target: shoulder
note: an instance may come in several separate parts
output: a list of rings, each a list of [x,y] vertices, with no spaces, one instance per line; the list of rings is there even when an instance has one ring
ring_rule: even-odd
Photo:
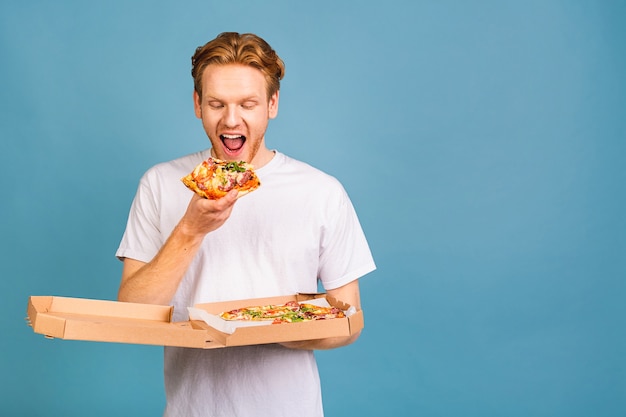
[[[277,175],[284,176],[295,177],[302,181],[313,183],[320,183],[327,186],[331,186],[343,188],[337,178],[313,166],[306,162],[293,158],[281,153],[277,152],[276,157],[277,166],[275,172]]]
[[[210,154],[210,150],[205,150],[177,158],[169,161],[157,163],[145,171],[139,182],[138,190],[138,194],[158,200],[167,196],[178,198],[185,198],[185,193],[189,191],[180,180],[190,172],[196,165],[202,161],[205,156]]]
[[[266,165],[257,172],[262,185],[259,190],[264,189],[268,193],[281,198],[285,196],[294,202],[311,204],[317,206],[321,204],[325,206],[341,204],[348,198],[345,189],[337,178],[305,162],[277,152],[275,157],[270,164]]]
[[[193,168],[210,155],[210,150],[206,149],[171,160],[155,164],[146,171],[143,176],[143,181],[173,177],[182,177],[188,174]]]

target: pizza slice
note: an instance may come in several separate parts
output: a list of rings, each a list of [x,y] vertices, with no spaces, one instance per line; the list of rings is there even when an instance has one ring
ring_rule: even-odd
[[[210,157],[196,166],[192,172],[181,179],[188,188],[204,198],[215,200],[223,197],[231,190],[236,189],[239,197],[255,190],[260,186],[260,182],[254,171],[253,166],[244,161],[234,162],[229,162]]]

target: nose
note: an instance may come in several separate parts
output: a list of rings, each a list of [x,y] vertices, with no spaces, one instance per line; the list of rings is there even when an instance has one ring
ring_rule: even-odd
[[[226,112],[224,123],[225,123],[226,127],[231,128],[237,127],[239,124],[240,118],[238,106],[228,106]]]

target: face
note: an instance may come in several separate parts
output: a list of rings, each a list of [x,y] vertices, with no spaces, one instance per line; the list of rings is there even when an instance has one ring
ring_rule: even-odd
[[[202,98],[194,91],[194,101],[195,115],[200,118],[213,147],[214,157],[229,161],[245,161],[259,168],[271,160],[273,153],[266,147],[264,137],[269,121],[277,116],[279,92],[268,99],[265,79],[260,71],[252,67],[241,65],[213,65],[207,67],[202,76]]]

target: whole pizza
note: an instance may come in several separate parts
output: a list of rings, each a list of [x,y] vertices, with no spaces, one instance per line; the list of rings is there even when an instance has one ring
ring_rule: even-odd
[[[281,305],[273,305],[251,306],[232,310],[224,312],[219,315],[222,319],[232,321],[272,321],[274,324],[300,322],[315,320],[321,320],[346,317],[344,312],[338,308],[330,306],[319,306],[307,303],[299,303],[295,301],[291,301]]]

